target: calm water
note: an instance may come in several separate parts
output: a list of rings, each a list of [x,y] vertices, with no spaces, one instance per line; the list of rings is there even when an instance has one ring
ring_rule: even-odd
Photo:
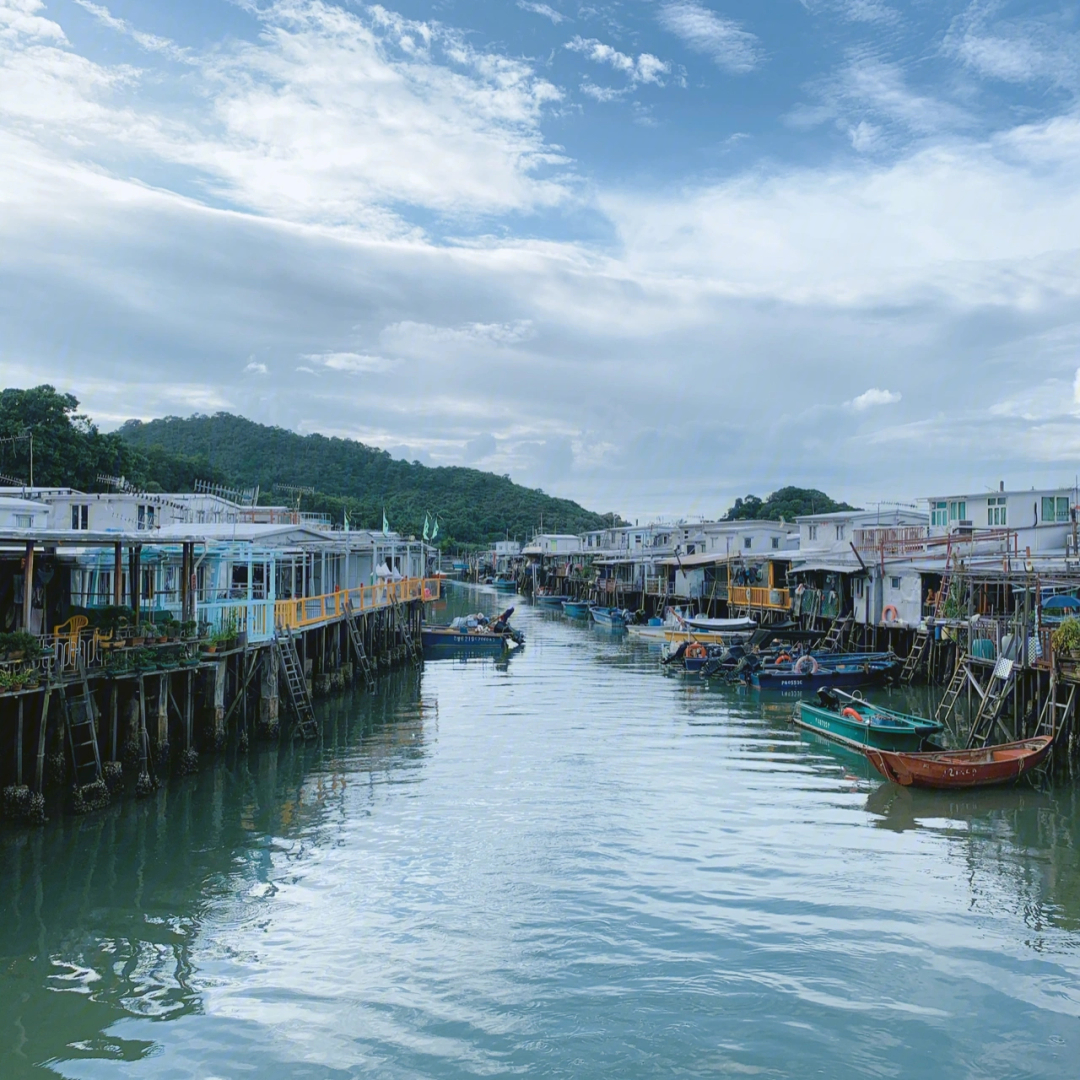
[[[387,681],[379,695],[351,694],[324,708],[324,744],[223,759],[145,801],[30,833],[0,832],[0,1077],[407,1078],[522,1075],[564,1077],[1073,1077],[1080,1054],[1080,806],[1073,789],[1007,791],[953,799],[883,786],[856,757],[799,734],[787,723],[791,705],[660,673],[655,651],[561,617],[523,609],[517,621],[530,641],[509,663],[440,661]],[[472,591],[468,606],[494,610],[502,598]]]

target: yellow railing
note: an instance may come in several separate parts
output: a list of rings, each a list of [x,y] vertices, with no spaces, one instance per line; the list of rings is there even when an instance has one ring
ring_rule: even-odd
[[[387,607],[400,603],[418,600],[429,601],[440,599],[441,580],[437,578],[427,579],[416,578],[393,581],[310,597],[275,601],[275,625],[280,628],[299,629],[341,618],[349,607],[354,615]]]
[[[731,606],[775,610],[791,610],[791,598],[789,589],[776,589],[764,587],[729,586],[728,602]]]

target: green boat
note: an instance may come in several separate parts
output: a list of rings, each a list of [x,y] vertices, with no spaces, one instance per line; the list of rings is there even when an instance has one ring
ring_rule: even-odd
[[[858,750],[869,748],[894,751],[917,751],[923,749],[929,737],[943,730],[943,725],[936,721],[888,710],[851,695],[842,695],[835,691],[821,690],[819,694],[820,703],[799,702],[793,718],[795,724],[830,739]]]

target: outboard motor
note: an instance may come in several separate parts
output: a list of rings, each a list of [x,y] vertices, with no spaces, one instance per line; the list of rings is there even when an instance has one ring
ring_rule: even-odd
[[[821,687],[817,691],[821,707],[836,712],[840,712],[841,703],[840,699],[834,691],[826,687]]]

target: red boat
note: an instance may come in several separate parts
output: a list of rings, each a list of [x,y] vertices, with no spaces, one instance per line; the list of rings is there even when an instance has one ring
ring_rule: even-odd
[[[867,748],[866,753],[873,766],[887,779],[905,786],[942,789],[961,789],[1010,783],[1039,766],[1049,754],[1053,741],[1053,736],[1040,736],[1031,739],[973,749],[908,753]]]

